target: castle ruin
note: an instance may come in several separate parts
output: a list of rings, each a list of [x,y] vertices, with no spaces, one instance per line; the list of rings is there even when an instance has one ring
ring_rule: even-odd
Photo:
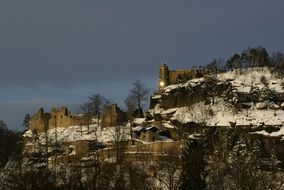
[[[127,114],[120,109],[117,104],[112,104],[112,105],[104,107],[104,110],[102,118],[102,123],[103,127],[108,127],[115,126],[123,124],[127,122]]]
[[[75,116],[71,114],[69,110],[65,107],[61,107],[60,109],[54,108],[52,109],[50,113],[45,113],[43,108],[40,109],[37,113],[30,117],[29,125],[29,129],[33,131],[40,132],[44,132],[49,129],[58,128],[56,127],[67,128],[68,126],[75,125],[82,125],[86,124],[86,120],[84,116]]]
[[[169,85],[181,83],[191,79],[196,78],[202,77],[202,72],[199,70],[194,69],[178,70],[169,70],[168,66],[165,64],[161,64],[159,71],[159,91],[161,92],[164,88],[165,87]]]
[[[45,113],[43,108],[40,108],[39,111],[30,117],[29,125],[29,129],[33,131],[40,132],[44,132],[48,130],[48,129],[59,128],[66,128],[69,126],[79,125],[80,126],[88,125],[90,124],[90,120],[91,119],[86,116],[82,115],[72,115],[69,110],[65,107],[61,107],[60,109],[56,108],[53,108],[50,113]],[[102,123],[103,127],[108,127],[115,126],[123,124],[127,122],[127,114],[120,109],[117,105],[118,104],[114,104],[110,106],[105,106],[104,109],[102,119]]]

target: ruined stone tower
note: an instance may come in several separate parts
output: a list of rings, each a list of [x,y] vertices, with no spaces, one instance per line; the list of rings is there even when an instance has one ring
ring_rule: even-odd
[[[35,131],[43,132],[47,130],[49,126],[48,127],[48,122],[50,118],[50,115],[46,113],[45,113],[43,108],[40,108],[39,111],[32,116],[31,117],[29,123],[29,128],[30,130]]]
[[[160,65],[159,74],[159,91],[162,91],[165,86],[169,85],[169,73],[168,66],[166,64],[162,64]]]
[[[120,109],[117,104],[113,104],[109,106],[105,106],[102,118],[102,126],[105,127],[110,127],[119,125],[123,124],[127,122],[127,114]]]

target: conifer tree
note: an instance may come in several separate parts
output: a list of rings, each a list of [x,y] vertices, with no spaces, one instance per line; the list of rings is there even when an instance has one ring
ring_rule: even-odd
[[[198,139],[190,139],[186,144],[183,151],[182,158],[182,168],[180,184],[180,190],[201,190],[206,188],[206,184],[203,176],[204,166],[205,168],[204,151],[205,153],[202,143],[198,142]]]
[[[26,114],[24,119],[22,125],[23,126],[26,128],[30,127],[29,126],[30,116],[30,114]]]

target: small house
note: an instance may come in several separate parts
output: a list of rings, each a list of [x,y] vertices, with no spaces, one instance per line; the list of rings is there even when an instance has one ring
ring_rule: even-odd
[[[143,130],[141,130],[140,135],[140,140],[148,142],[153,142],[157,140],[159,140],[159,136],[157,132],[158,132],[158,128],[156,126],[153,126],[149,127],[143,128]]]

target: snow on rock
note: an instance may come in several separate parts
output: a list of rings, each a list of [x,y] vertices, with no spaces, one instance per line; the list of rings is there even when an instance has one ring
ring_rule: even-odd
[[[171,114],[175,113],[178,109],[179,108],[170,108],[172,109],[164,110],[160,113],[166,115],[167,114]]]
[[[199,133],[192,133],[194,134],[190,134],[189,137],[191,139],[197,139],[197,140],[201,138],[203,136]]]
[[[160,135],[159,138],[161,141],[172,142],[173,142],[173,140],[165,136]]]
[[[281,109],[284,109],[284,101],[280,106]]]
[[[205,105],[205,103],[201,102],[185,107],[174,108],[165,110],[158,104],[154,108],[151,113],[156,114],[173,114],[170,121],[175,121],[186,124],[192,122],[199,123],[203,123],[209,126],[229,126],[233,125],[240,126],[283,126],[284,120],[284,102],[276,102],[265,100],[260,97],[259,102],[242,102],[243,108],[235,109],[221,98],[217,98],[214,104]],[[284,87],[283,89],[284,79],[282,78],[277,78],[269,67],[254,67],[256,68],[241,69],[215,75],[218,81],[218,84],[225,83],[230,83],[234,92],[239,92],[246,96],[246,95],[254,92],[259,92],[254,94],[255,95],[259,94],[261,96],[269,96],[271,95],[266,93],[269,89],[277,93],[284,93]],[[196,78],[198,79],[193,79],[181,84],[169,85],[164,88],[163,94],[173,93],[180,88],[187,88],[189,89],[194,86],[203,84],[205,78]],[[238,97],[233,97],[230,99],[234,102],[234,98]]]
[[[275,132],[269,133],[264,130],[254,132],[251,134],[257,134],[270,137],[282,137],[283,140],[284,138],[284,127],[280,128],[280,130]]]
[[[251,126],[249,125],[258,126],[266,125],[269,126],[283,126],[284,120],[284,110],[264,109],[259,110],[256,105],[256,107],[251,109],[241,109],[239,112],[235,113],[224,105],[224,103],[222,100],[218,100],[215,105],[206,106],[202,103],[195,104],[190,108],[186,107],[182,107],[177,110],[171,119],[171,120],[175,120],[181,123],[188,123],[192,122],[199,123],[204,123],[209,126],[231,126],[231,124],[235,124],[237,126]]]
[[[26,138],[32,138],[33,136],[32,130],[28,130],[24,132],[23,137]]]
[[[256,67],[254,68],[245,69],[239,70],[239,69],[232,71],[224,73],[219,74],[218,73],[217,78],[219,82],[229,82],[235,87],[238,92],[249,93],[253,89],[257,88],[258,89],[268,88],[276,91],[279,93],[284,93],[284,90],[282,85],[284,81],[284,79],[276,78],[272,73],[270,69],[266,67]],[[196,79],[192,79],[185,83],[166,86],[164,89],[163,93],[168,93],[172,91],[183,87],[187,88],[199,85],[204,81],[204,78],[198,78]]]
[[[160,107],[160,104],[157,104],[152,111],[152,114],[161,114],[162,112],[163,110],[164,112],[163,108]]]
[[[231,126],[231,123],[235,123],[235,119],[231,116],[232,115],[226,112],[217,112],[217,114],[209,120],[207,121],[207,125],[210,126]]]
[[[266,67],[254,67],[256,68],[252,68],[240,70],[235,70],[230,72],[224,73],[218,75],[218,79],[221,81],[231,81],[232,85],[237,87],[238,92],[245,92],[249,93],[252,87],[253,88],[258,88],[260,89],[268,87],[269,89],[273,89],[277,91],[278,92],[284,92],[284,88],[280,85],[283,83],[283,79],[278,79],[274,77],[270,69]]]
[[[131,129],[133,130],[131,131],[135,132],[139,132],[143,130],[145,128],[141,126],[138,126]]]
[[[161,95],[155,95],[150,98],[154,99],[158,99],[161,98]]]
[[[186,88],[196,86],[201,84],[204,80],[204,78],[195,78],[197,79],[192,79],[189,81],[185,83],[179,84],[170,85],[165,87],[164,90],[165,93],[171,92],[172,90],[176,90],[176,89],[185,87]]]
[[[135,118],[133,122],[134,123],[138,125],[141,125],[145,122],[146,118]]]
[[[188,123],[192,121],[192,114],[190,113],[188,108],[186,107],[181,107],[183,108],[179,108],[176,112],[171,119],[174,120],[176,120],[180,122],[181,123]]]
[[[255,108],[259,110],[267,109],[268,105],[268,102],[266,101],[262,102],[258,102],[255,104]]]
[[[50,129],[46,132],[47,136],[43,133],[38,133],[39,142],[45,145],[47,138],[49,142],[71,142],[81,140],[96,140],[99,142],[104,143],[108,143],[114,141],[115,136],[116,132],[116,127],[101,128],[96,125],[90,125],[89,128],[89,132],[87,126],[70,126],[66,128],[56,128]],[[126,140],[130,139],[130,131],[128,127],[124,127],[118,126],[120,128],[121,134],[121,140]],[[31,130],[29,130],[24,133],[24,137],[31,137],[33,136]]]
[[[168,122],[164,122],[166,123],[163,123],[163,126],[166,128],[173,129],[177,127],[173,125]]]
[[[277,110],[281,107],[280,106],[273,102],[269,102],[268,107],[271,109]]]

